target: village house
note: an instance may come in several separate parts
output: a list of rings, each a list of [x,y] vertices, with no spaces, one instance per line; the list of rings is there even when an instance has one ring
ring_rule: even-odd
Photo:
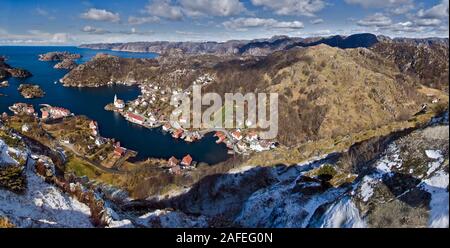
[[[99,137],[98,136],[95,140],[95,144],[99,147],[103,145],[104,143],[103,139]]]
[[[245,139],[249,142],[253,142],[258,140],[258,134],[255,132],[252,132],[248,133],[248,134]]]
[[[173,138],[177,139],[181,138],[184,132],[182,129],[177,129],[172,135]]]
[[[252,142],[254,143],[250,144],[250,149],[251,149],[258,152],[265,151],[269,150],[274,148],[275,146],[274,142],[273,142],[266,140],[262,140],[258,142]]]
[[[225,133],[218,131],[217,131],[214,136],[215,137],[217,137],[218,138],[216,142],[218,144],[222,143],[226,140],[226,136]]]
[[[171,127],[169,123],[165,123],[167,124],[164,124],[162,128],[164,132],[165,130],[166,132],[170,130]]]
[[[181,162],[181,166],[182,165],[186,167],[190,167],[193,161],[193,159],[189,154],[184,157],[183,158]]]
[[[71,112],[68,110],[64,108],[58,107],[47,107],[42,109],[41,108],[42,115],[42,119],[58,119],[66,117],[71,115]]]
[[[125,148],[118,146],[116,147],[115,147],[114,151],[114,155],[120,157],[124,156],[126,152]]]
[[[95,121],[91,121],[89,124],[89,128],[91,129],[92,133],[93,136],[97,136],[98,134],[98,123]]]
[[[33,115],[35,112],[33,105],[24,103],[16,103],[9,107],[9,109],[15,114],[22,114]]]
[[[143,125],[145,121],[144,117],[141,116],[134,113],[128,112],[126,115],[127,120],[136,124]]]
[[[235,130],[237,131],[232,132],[232,134],[231,134],[233,138],[239,141],[242,140],[243,137],[240,130]]]
[[[173,167],[178,166],[179,162],[178,158],[177,160],[173,155],[168,161],[168,166]]]
[[[247,149],[248,148],[246,143],[242,141],[240,141],[236,144],[238,148],[242,151],[246,151]]]
[[[125,102],[122,100],[117,98],[117,95],[115,95],[114,98],[114,106],[119,109],[121,109],[125,108]]]

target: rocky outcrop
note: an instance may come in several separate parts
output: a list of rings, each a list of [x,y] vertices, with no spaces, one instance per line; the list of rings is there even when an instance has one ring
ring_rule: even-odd
[[[32,74],[26,70],[24,69],[16,68],[12,68],[7,70],[12,77],[21,78],[27,78],[32,76]]]
[[[45,92],[41,89],[39,85],[25,84],[20,84],[18,88],[19,93],[25,98],[27,99],[36,98],[40,98],[44,96],[45,94]]]
[[[62,69],[71,70],[77,67],[78,66],[76,62],[71,59],[64,59],[64,60],[54,66],[55,69]]]
[[[18,68],[14,68],[9,65],[4,61],[6,60],[5,58],[0,56],[0,80],[2,80],[9,77],[24,78],[26,78],[32,76],[32,74],[28,71],[24,69]]]
[[[81,58],[81,55],[79,54],[74,54],[67,52],[50,52],[48,53],[39,55],[39,60],[42,61],[62,61],[66,59],[73,60],[75,60]]]

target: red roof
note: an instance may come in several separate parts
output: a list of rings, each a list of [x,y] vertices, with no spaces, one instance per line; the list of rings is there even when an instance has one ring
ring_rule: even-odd
[[[216,137],[224,137],[225,135],[223,132],[219,131],[218,130],[215,134]]]
[[[125,149],[121,147],[116,147],[114,151],[115,154],[121,156],[125,154]]]
[[[142,121],[143,123],[144,119],[142,116],[134,114],[135,113],[128,112],[127,115],[128,117],[136,120],[141,121]]]
[[[180,138],[184,131],[181,129],[176,130],[173,134],[173,137],[178,138]]]
[[[193,160],[193,159],[190,155],[186,155],[188,156],[185,156],[182,160],[181,164],[186,166],[190,166]]]

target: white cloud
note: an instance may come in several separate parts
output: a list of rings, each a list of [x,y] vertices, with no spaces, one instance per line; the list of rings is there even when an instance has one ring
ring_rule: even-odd
[[[133,27],[129,30],[111,31],[98,28],[91,26],[85,26],[80,30],[86,33],[94,35],[113,34],[132,35],[150,35],[154,33],[150,31],[139,31],[134,27]]]
[[[160,18],[156,16],[144,17],[140,17],[130,16],[128,19],[128,23],[134,25],[139,25],[149,23],[156,23],[160,21]]]
[[[153,1],[145,7],[147,13],[153,16],[165,18],[172,20],[181,20],[183,17],[182,9],[178,6],[172,5],[170,0],[156,0],[154,1]]]
[[[413,2],[410,0],[345,0],[346,3],[351,4],[355,4],[360,5],[366,8],[374,7],[379,8],[383,8],[401,5],[407,4],[411,4]]]
[[[244,5],[238,0],[180,0],[180,4],[184,12],[188,16],[203,16],[207,15],[218,16],[234,16],[246,11]]]
[[[310,21],[311,24],[315,25],[324,23],[324,20],[320,18],[319,19],[315,19]]]
[[[415,8],[414,1],[412,0],[345,0],[346,3],[359,5],[365,8],[380,8],[384,9],[388,12],[395,15],[402,15],[407,13],[411,11]]]
[[[91,8],[86,12],[81,14],[81,17],[84,19],[92,20],[97,21],[101,21],[116,22],[120,21],[120,15],[117,13],[113,13],[104,9],[99,9]]]
[[[172,20],[182,20],[185,16],[192,17],[217,16],[223,17],[230,16],[234,16],[246,11],[244,5],[238,0],[180,0],[176,1],[166,0],[153,0],[145,8],[147,13],[153,17],[160,17]]]
[[[431,28],[434,32],[442,32],[443,28],[442,27],[448,26],[449,6],[449,0],[443,0],[442,2],[428,9],[421,9],[414,15],[409,16],[410,19],[416,27],[419,27],[423,28],[427,27]]]
[[[98,28],[91,26],[86,26],[82,28],[82,31],[87,33],[94,34],[103,34],[110,33],[109,31],[101,29],[102,28]]]
[[[229,29],[244,31],[250,28],[259,28],[264,27],[266,28],[285,29],[291,30],[304,28],[304,24],[299,21],[294,21],[288,22],[284,21],[280,21],[270,18],[271,19],[255,18],[235,18],[237,19],[232,19],[223,23],[223,26]]]
[[[437,19],[418,19],[414,21],[417,26],[427,26],[434,27],[439,26],[442,22],[441,20]]]
[[[295,15],[314,16],[318,12],[324,8],[326,4],[324,0],[251,0],[252,4],[256,6],[262,6],[274,11],[279,15]]]
[[[5,44],[67,44],[73,41],[73,37],[67,33],[50,33],[39,30],[29,30],[24,34],[11,34],[5,31],[0,38],[0,43]]]
[[[374,14],[369,16],[357,22],[357,25],[361,26],[376,27],[383,27],[388,26],[392,24],[392,20],[388,17],[381,13],[376,13]]]
[[[449,0],[443,0],[440,4],[436,5],[431,8],[426,10],[422,9],[418,12],[418,16],[421,18],[430,19],[439,19],[448,18],[449,16]]]
[[[66,43],[70,41],[71,39],[70,35],[66,33],[56,33],[54,34],[50,34],[51,36],[51,43]]]

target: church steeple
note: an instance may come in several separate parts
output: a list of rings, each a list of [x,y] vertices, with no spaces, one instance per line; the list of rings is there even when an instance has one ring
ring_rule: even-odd
[[[114,100],[114,104],[116,104],[117,100],[117,95],[115,93]]]

